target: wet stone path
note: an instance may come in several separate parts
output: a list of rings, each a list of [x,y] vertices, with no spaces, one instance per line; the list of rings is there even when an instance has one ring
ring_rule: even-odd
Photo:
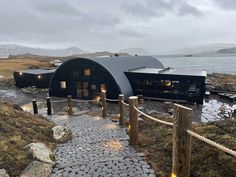
[[[93,117],[89,115],[84,115],[80,116],[74,117],[62,116],[55,116],[50,118],[58,124],[64,125],[71,129],[73,134],[73,139],[64,144],[59,144],[57,147],[55,152],[56,156],[56,164],[53,170],[51,177],[117,177],[121,176],[128,177],[155,177],[155,174],[153,170],[145,160],[143,154],[137,153],[133,147],[129,146],[128,141],[128,137],[124,129],[120,128],[117,124],[108,119],[104,119],[100,117]]]

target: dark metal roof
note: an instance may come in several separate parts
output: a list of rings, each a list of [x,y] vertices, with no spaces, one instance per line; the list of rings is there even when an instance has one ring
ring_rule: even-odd
[[[154,74],[159,74],[172,75],[176,75],[193,76],[202,76],[206,77],[206,71],[205,71],[198,69],[193,69],[183,68],[179,69],[173,68],[167,68],[161,69],[155,68],[151,67],[153,68],[139,68],[135,70],[129,71],[130,72],[137,73]]]
[[[156,58],[149,56],[122,56],[118,57],[102,57],[94,59],[93,60],[101,65],[108,70],[113,77],[116,81],[120,88],[122,93],[124,94],[126,98],[129,96],[133,95],[132,88],[129,81],[126,76],[124,72],[128,72],[128,71],[137,69],[138,68],[150,67],[155,68],[163,69],[164,67],[161,62],[159,62]]]
[[[55,69],[50,70],[44,69],[33,69],[29,70],[17,71],[18,72],[19,72],[27,74],[32,74],[36,75],[45,74],[54,73],[55,71]]]

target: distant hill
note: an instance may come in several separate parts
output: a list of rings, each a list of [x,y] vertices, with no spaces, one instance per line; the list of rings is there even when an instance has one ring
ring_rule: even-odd
[[[196,45],[191,47],[176,49],[178,50],[167,51],[163,53],[168,54],[186,55],[201,55],[214,54],[221,53],[217,51],[219,51],[223,49],[232,48],[236,47],[236,45],[234,44],[209,44],[205,45]]]
[[[233,47],[229,48],[225,48],[217,51],[217,53],[236,53],[236,47]]]
[[[146,49],[142,48],[128,48],[126,49],[122,49],[118,52],[124,53],[128,53],[130,55],[137,55],[135,54],[140,55],[148,55],[149,53]]]
[[[7,45],[0,45],[0,56],[1,58],[5,57],[6,58],[10,55],[18,55],[29,54],[43,56],[57,57],[58,56],[62,57],[71,55],[84,53],[84,51],[83,50],[76,47],[72,47],[63,49],[50,49],[38,48],[30,47],[19,45],[5,44]]]

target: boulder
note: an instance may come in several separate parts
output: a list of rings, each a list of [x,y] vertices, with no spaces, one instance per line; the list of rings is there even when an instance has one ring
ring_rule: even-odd
[[[44,144],[39,142],[35,143],[31,143],[26,146],[26,148],[28,148],[30,153],[34,156],[32,157],[40,161],[52,164],[54,163],[51,158],[53,156],[54,156],[52,151]]]
[[[0,177],[9,177],[9,176],[6,171],[5,169],[0,169]]]
[[[52,128],[53,134],[53,138],[58,142],[63,143],[67,141],[72,138],[72,134],[71,130],[64,126],[58,125]]]
[[[32,161],[34,162],[31,162],[28,166],[22,173],[20,176],[21,177],[47,177],[51,175],[52,171],[52,169],[53,165],[51,164],[46,163],[37,161]]]

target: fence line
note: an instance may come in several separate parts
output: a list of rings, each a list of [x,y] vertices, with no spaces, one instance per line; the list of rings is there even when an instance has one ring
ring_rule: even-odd
[[[98,99],[88,100],[83,100],[75,99],[71,99],[72,101],[81,103],[92,102],[98,101]]]
[[[138,109],[138,96],[129,97],[129,104],[124,102],[124,95],[120,94],[119,96],[119,100],[106,98],[106,92],[102,92],[102,115],[105,119],[107,110],[107,105],[106,101],[119,102],[119,121],[121,126],[124,127],[124,110],[125,112],[124,106],[129,106],[129,128],[130,144],[134,145],[138,144],[138,113],[150,119],[165,125],[173,127],[173,142],[172,165],[172,176],[190,177],[190,168],[191,144],[191,137],[195,138],[226,153],[236,157],[236,151],[235,151],[213,141],[198,134],[191,130],[192,122],[192,116],[193,110],[187,107],[178,104],[174,104],[174,121],[173,123],[161,120],[151,116],[145,113]],[[50,112],[50,103],[58,103],[67,101],[68,107],[68,114],[72,116],[72,101],[81,102],[90,102],[98,101],[98,99],[88,100],[80,100],[72,99],[70,94],[66,100],[60,100],[50,101],[50,97],[47,97],[47,106]],[[32,101],[34,112],[36,115],[38,112],[37,100]]]
[[[50,100],[51,103],[55,103],[66,102],[68,100],[66,99],[62,100]]]
[[[187,133],[193,137],[194,137],[199,140],[204,142],[216,148],[229,154],[236,157],[236,151],[234,151],[224,146],[213,141],[198,134],[190,130],[187,130]]]
[[[121,103],[125,105],[125,106],[129,106],[130,105],[121,100]]]
[[[113,102],[119,102],[119,99],[111,99],[105,98],[106,101]]]
[[[141,111],[136,107],[134,105],[134,109],[141,114],[146,117],[162,124],[164,124],[170,126],[174,127],[173,126],[173,123],[165,121],[160,120],[145,113]]]

